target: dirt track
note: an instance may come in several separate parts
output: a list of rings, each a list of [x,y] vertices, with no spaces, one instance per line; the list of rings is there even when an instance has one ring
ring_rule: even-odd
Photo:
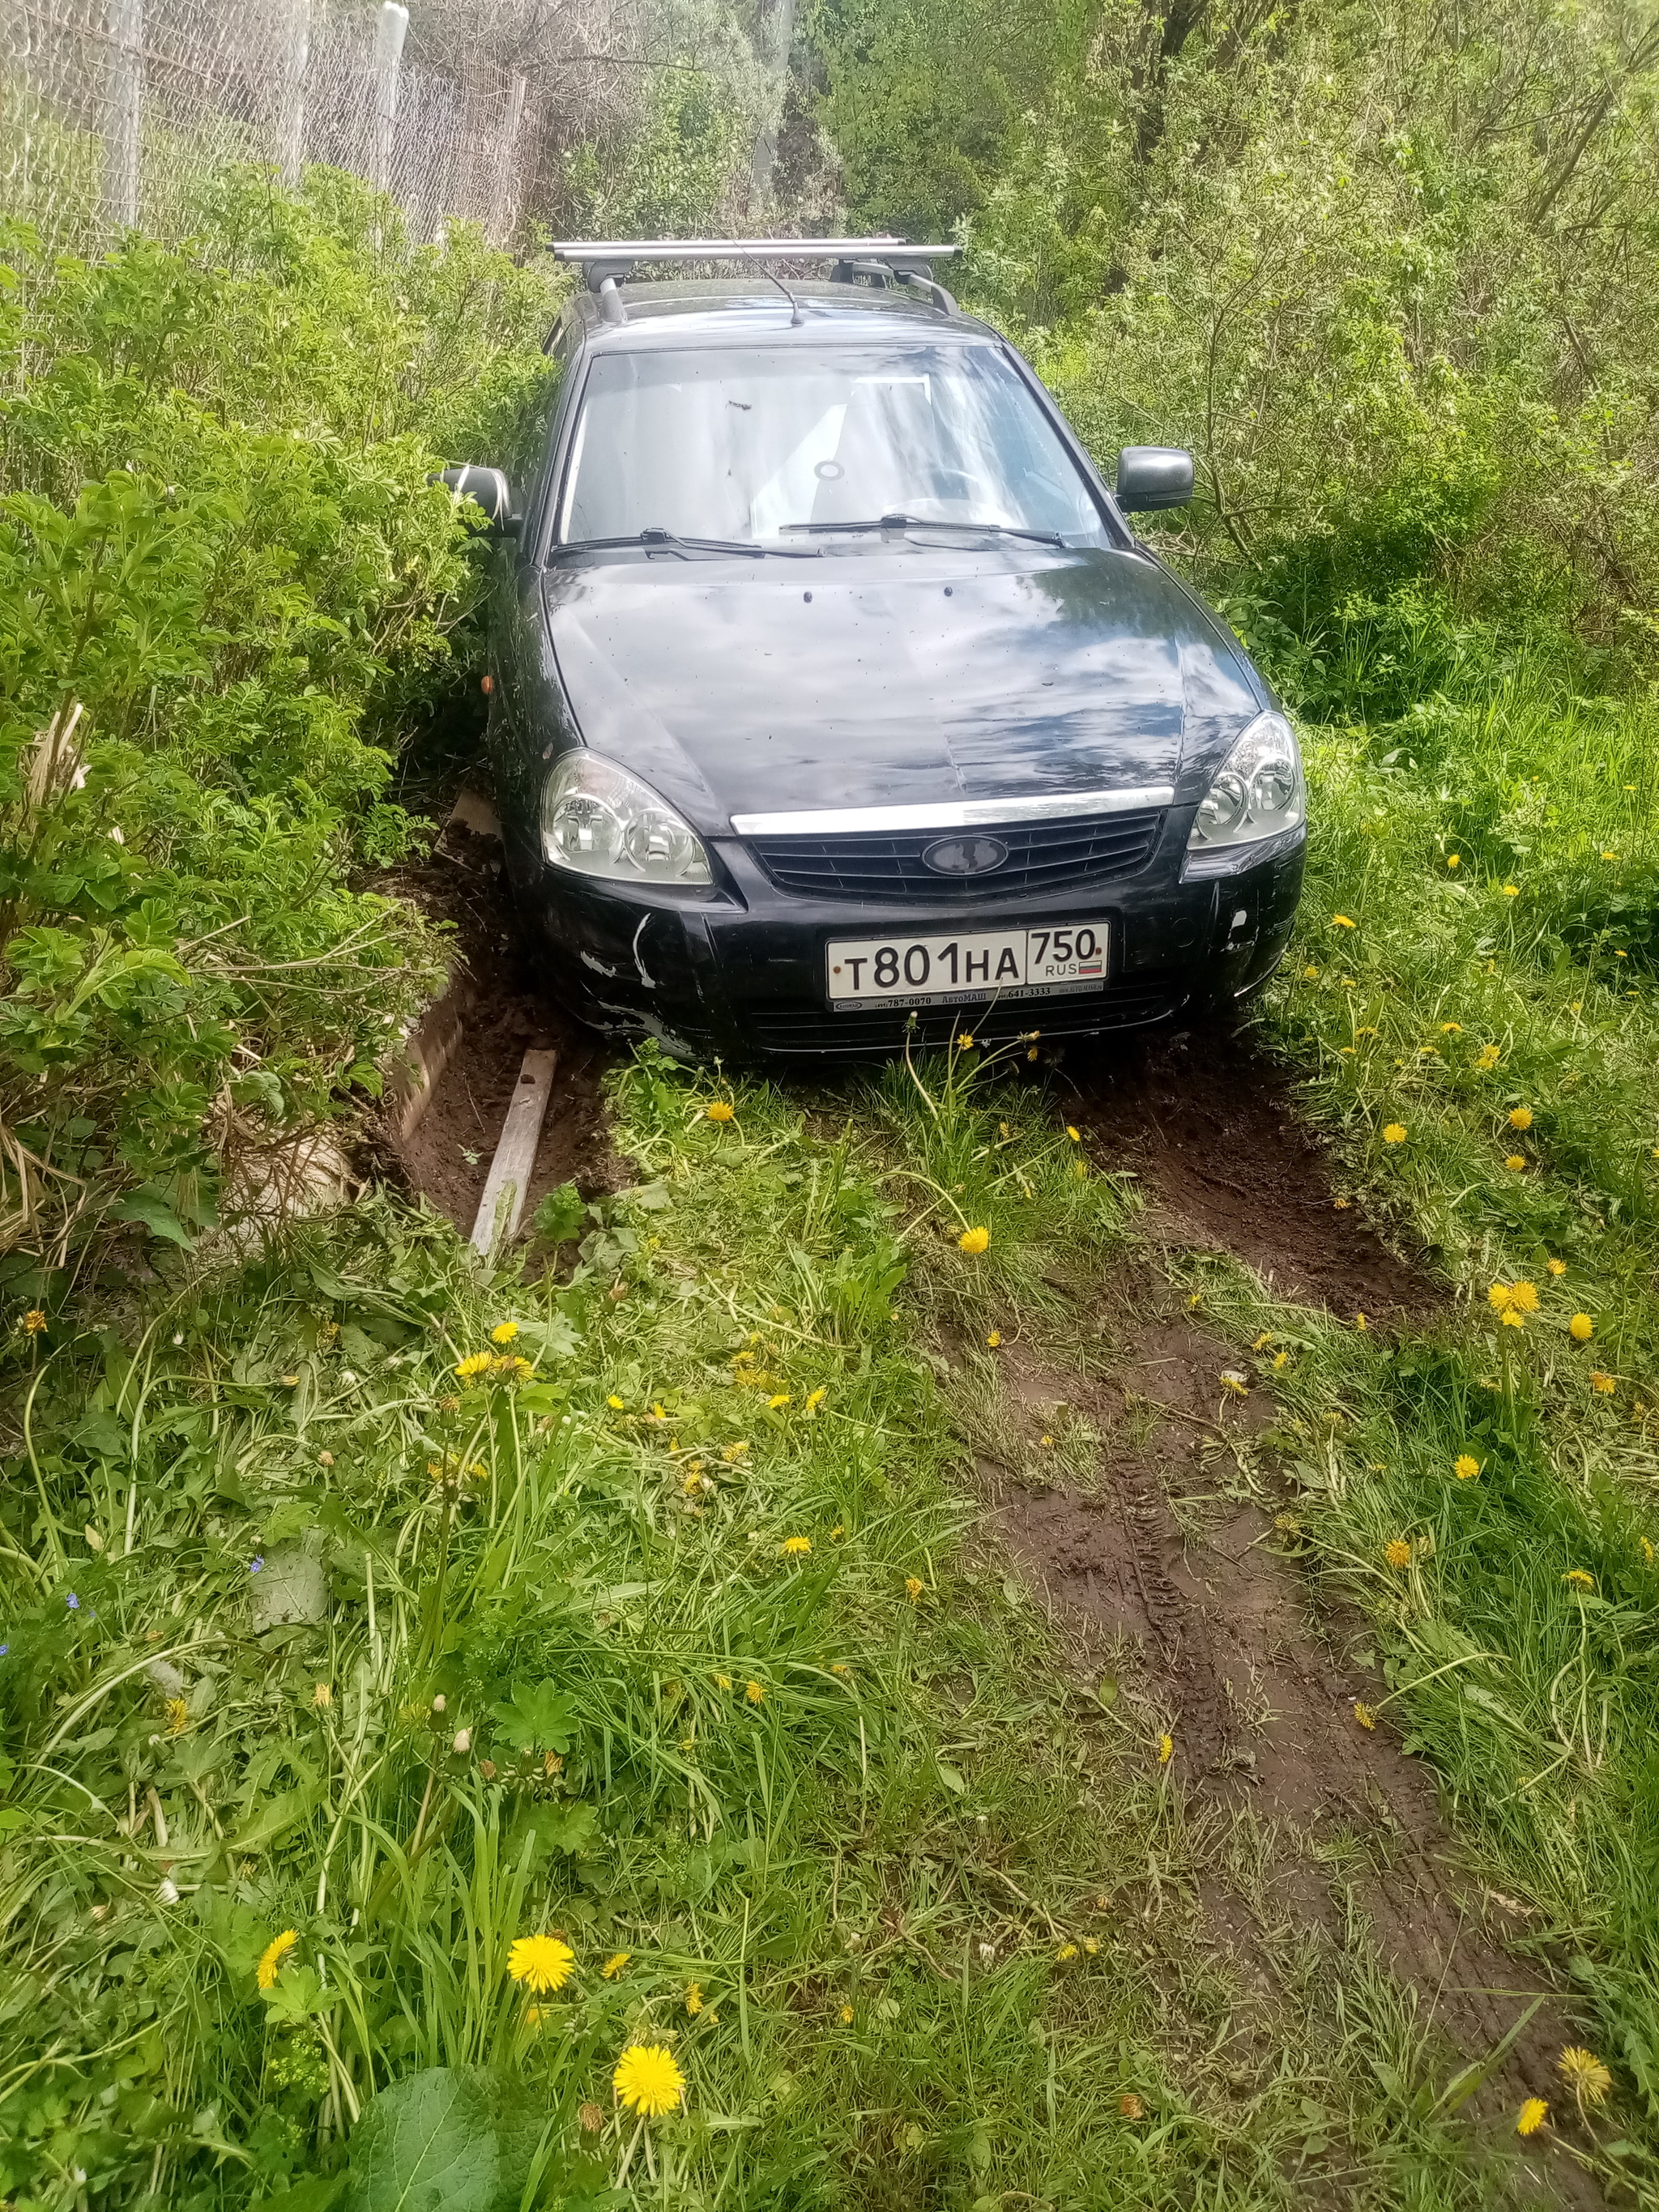
[[[1031,1473],[1036,1452],[977,1459],[984,1540],[1001,1547],[1045,1601],[1080,1682],[1130,1671],[1170,1713],[1180,1777],[1197,1797],[1255,1820],[1271,1863],[1249,1899],[1220,1881],[1205,1892],[1206,1918],[1245,1984],[1266,1982],[1265,1953],[1290,1930],[1339,1940],[1356,1912],[1369,1924],[1377,1958],[1419,1996],[1419,2020],[1466,2061],[1491,2051],[1548,1983],[1504,1945],[1525,1935],[1526,1912],[1459,1867],[1426,1769],[1402,1756],[1385,1728],[1368,1735],[1354,1721],[1353,1703],[1380,1692],[1357,1656],[1363,1626],[1326,1605],[1262,1496],[1276,1481],[1273,1449],[1255,1442],[1275,1411],[1266,1390],[1231,1399],[1218,1381],[1230,1357],[1157,1266],[1156,1247],[1231,1250],[1286,1297],[1382,1326],[1432,1310],[1437,1286],[1385,1245],[1358,1206],[1339,1206],[1328,1157],[1296,1113],[1287,1079],[1243,1037],[1176,1030],[1073,1054],[1060,1070],[1062,1109],[1097,1150],[1143,1176],[1152,1246],[1093,1288],[1079,1364],[1060,1369],[1009,1348],[1004,1396],[1031,1444],[1062,1415],[1084,1419],[1100,1441],[1086,1479],[1050,1481]],[[493,843],[451,827],[431,861],[397,888],[453,922],[478,995],[465,1040],[416,1133],[382,1163],[468,1231],[524,1050],[551,1044],[561,1061],[529,1200],[569,1179],[589,1196],[629,1180],[609,1147],[599,1085],[611,1053],[544,999],[514,944]],[[1525,2095],[1559,2096],[1554,2057],[1573,2034],[1554,2001],[1547,2000],[1474,2107],[1499,2128]],[[1599,2204],[1601,2195],[1569,2157],[1555,2156],[1550,2177],[1562,2202]],[[1243,1453],[1252,1480],[1230,1480]]]

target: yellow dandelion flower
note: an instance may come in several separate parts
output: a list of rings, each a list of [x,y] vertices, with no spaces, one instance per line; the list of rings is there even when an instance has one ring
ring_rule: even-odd
[[[1385,1143],[1393,1146],[1402,1144],[1407,1141],[1408,1133],[1405,1126],[1397,1122],[1391,1122],[1384,1127],[1382,1133]]]
[[[1455,869],[1461,865],[1462,854],[1455,853],[1446,855],[1446,865],[1449,869]]]
[[[1000,1330],[993,1329],[988,1333],[986,1340],[988,1347],[994,1349],[1000,1347],[1002,1340]]]
[[[717,1123],[730,1122],[734,1117],[734,1108],[726,1101],[716,1100],[709,1103],[706,1110],[707,1119]]]
[[[1396,1538],[1389,1540],[1384,1547],[1382,1555],[1386,1563],[1392,1570],[1401,1571],[1410,1565],[1413,1555],[1411,1544],[1403,1539]]]
[[[759,1706],[763,1701],[768,1693],[766,1686],[757,1680],[751,1679],[745,1682],[744,1697],[751,1705]]]
[[[781,1393],[769,1397],[768,1401],[768,1410],[778,1410],[787,1407],[792,1401],[791,1394]]]
[[[1585,1571],[1575,1568],[1565,1572],[1562,1577],[1565,1583],[1575,1589],[1592,1593],[1595,1587],[1595,1577]]]
[[[182,1735],[189,1727],[191,1716],[188,1701],[181,1696],[167,1698],[165,1707],[165,1734],[172,1739]]]
[[[1534,1117],[1530,1108],[1520,1106],[1510,1110],[1508,1115],[1509,1126],[1518,1131],[1525,1131],[1532,1127]]]
[[[292,1389],[297,1387],[301,1379],[298,1374],[285,1374],[281,1378],[282,1382],[286,1387]]]
[[[1281,1350],[1275,1354],[1273,1363],[1275,1370],[1282,1370],[1289,1362],[1290,1355],[1288,1350]]]
[[[830,1671],[837,1677],[844,1679],[850,1675],[850,1668],[846,1662],[832,1662]]]
[[[1354,929],[1357,925],[1351,918],[1340,913],[1334,915],[1333,920],[1334,925],[1347,929]]]
[[[498,1345],[505,1346],[514,1340],[519,1334],[519,1323],[509,1320],[498,1324],[490,1332],[491,1340]]]
[[[1368,1731],[1374,1730],[1376,1724],[1376,1716],[1372,1710],[1362,1701],[1355,1701],[1353,1707],[1354,1717],[1358,1723]]]
[[[1517,1279],[1510,1285],[1510,1304],[1516,1310],[1529,1313],[1537,1311],[1539,1308],[1539,1294],[1536,1285],[1524,1279]]]
[[[1548,2112],[1547,2101],[1533,2096],[1523,2102],[1516,2122],[1516,2133],[1523,2136],[1529,2136],[1538,2131],[1546,2123]]]
[[[732,1686],[732,1678],[724,1674],[716,1674],[714,1678],[715,1686],[720,1692],[729,1692]]]
[[[1598,1395],[1613,1395],[1616,1389],[1616,1381],[1613,1375],[1603,1370],[1595,1370],[1591,1371],[1589,1379],[1593,1389]]]
[[[1522,1311],[1512,1307],[1504,1311],[1501,1316],[1502,1324],[1522,1329],[1526,1324],[1526,1315]]]
[[[1355,1329],[1361,1332],[1366,1331],[1368,1328],[1367,1317],[1363,1311],[1356,1314],[1354,1323]]]
[[[634,2045],[623,2050],[613,2071],[613,2088],[617,2100],[625,2106],[645,2118],[660,2118],[678,2108],[684,2099],[685,2081],[672,2053],[664,2046]]]
[[[702,1486],[703,1477],[700,1470],[692,1470],[687,1472],[683,1480],[683,1491],[688,1495],[700,1491]]]
[[[492,1354],[481,1352],[468,1356],[456,1364],[453,1370],[454,1374],[465,1382],[470,1381],[477,1376],[488,1371],[492,1364]]]
[[[827,1386],[819,1386],[808,1394],[804,1402],[805,1409],[809,1413],[816,1410],[827,1395]]]
[[[1079,1946],[1074,1942],[1067,1942],[1061,1944],[1058,1948],[1055,1954],[1056,1961],[1061,1963],[1075,1959],[1079,1954]]]
[[[1643,1552],[1645,1564],[1650,1567],[1654,1565],[1656,1559],[1656,1549],[1650,1540],[1644,1536],[1638,1540]]]
[[[37,1308],[27,1310],[21,1319],[20,1325],[25,1333],[32,1336],[44,1332],[48,1326],[47,1316],[43,1310]]]
[[[1046,1449],[1053,1449],[1054,1440],[1051,1434],[1045,1433],[1040,1436],[1039,1442],[1041,1447]]]
[[[1505,1157],[1504,1165],[1507,1171],[1518,1173],[1525,1170],[1528,1162],[1524,1157],[1517,1154],[1511,1154]]]
[[[988,1229],[982,1225],[969,1227],[959,1236],[957,1241],[960,1250],[970,1255],[977,1255],[986,1252],[990,1240]]]
[[[1600,2106],[1613,2086],[1610,2070],[1592,2051],[1579,2046],[1564,2047],[1558,2063],[1559,2070],[1571,2088],[1579,2105]]]
[[[256,1971],[257,1986],[262,1990],[269,1990],[275,1985],[282,1965],[287,1955],[296,1945],[299,1940],[296,1930],[290,1929],[279,1933],[265,1948],[259,1958]]]
[[[1160,1766],[1167,1766],[1172,1759],[1174,1748],[1173,1737],[1167,1731],[1160,1735],[1158,1749],[1158,1762]]]
[[[605,1964],[601,1970],[602,1978],[607,1980],[616,1980],[629,1962],[631,1954],[624,1951],[619,1951],[612,1955]]]
[[[1476,1055],[1474,1064],[1477,1068],[1484,1072],[1490,1072],[1497,1066],[1501,1056],[1500,1049],[1496,1044],[1489,1044],[1483,1047]]]
[[[1080,1131],[1074,1125],[1067,1124],[1066,1127],[1066,1133],[1069,1140],[1074,1144],[1080,1144],[1082,1140]]]
[[[957,1036],[955,1042],[957,1048],[964,1051],[974,1048],[975,1039],[971,1034],[963,1033]]]
[[[784,1540],[781,1548],[781,1553],[785,1557],[801,1558],[809,1555],[812,1549],[811,1540],[803,1536],[793,1536]]]
[[[908,1596],[913,1603],[917,1602],[923,1593],[924,1584],[919,1577],[913,1576],[906,1578],[905,1589]]]
[[[1568,1323],[1570,1334],[1577,1341],[1584,1342],[1590,1339],[1594,1332],[1594,1321],[1587,1313],[1578,1312],[1572,1316]]]
[[[1311,964],[1305,965],[1302,972],[1302,980],[1311,981],[1318,979],[1322,971],[1317,965]]]
[[[704,2008],[704,2000],[701,1984],[694,1980],[686,1986],[684,1997],[684,2007],[688,2014],[694,2017],[702,2013]]]
[[[1459,1455],[1454,1462],[1454,1474],[1461,1481],[1477,1478],[1480,1472],[1480,1462],[1473,1455],[1466,1453]]]
[[[1605,850],[1601,853],[1600,858],[1605,862],[1614,862],[1620,857],[1615,850]]]
[[[1333,1205],[1334,1210],[1350,1210],[1352,1201],[1346,1197],[1338,1196],[1333,1200]]]
[[[509,1948],[506,1967],[510,1978],[526,1984],[538,1996],[562,1988],[574,1969],[574,1955],[568,1945],[551,1935],[537,1935],[516,1939]]]
[[[849,2003],[843,2002],[840,2008],[840,2019],[842,2025],[851,2025],[855,2018],[853,2006]]]
[[[617,1411],[625,1410],[624,1401],[618,1395],[612,1394],[607,1397],[606,1403],[611,1409]]]
[[[1098,1955],[1100,1947],[1097,1940],[1091,1937],[1085,1937],[1082,1945],[1082,1949],[1085,1954],[1091,1957]]]
[[[1553,1257],[1546,1262],[1547,1271],[1552,1276],[1559,1277],[1567,1273],[1567,1263],[1560,1259]]]
[[[325,1710],[331,1706],[332,1701],[331,1687],[328,1683],[320,1681],[314,1685],[312,1701],[313,1707],[319,1710]]]
[[[1445,1022],[1440,1024],[1440,1034],[1462,1034],[1462,1025],[1455,1022]]]
[[[840,1541],[845,1536],[845,1528],[844,1524],[837,1523],[831,1529],[830,1533],[831,1541]]]
[[[1519,896],[1519,887],[1511,884],[1507,884],[1502,886],[1503,895],[1507,897],[1514,897]]]

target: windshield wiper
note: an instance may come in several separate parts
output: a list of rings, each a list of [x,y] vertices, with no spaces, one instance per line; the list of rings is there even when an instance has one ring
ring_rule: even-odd
[[[635,533],[568,542],[554,549],[561,553],[629,547],[730,553],[752,557],[820,558],[816,550],[780,548],[751,542],[681,536],[659,526],[648,526]]]
[[[956,521],[894,513],[869,520],[828,522],[810,521],[781,526],[784,531],[810,533],[866,532],[889,529],[916,528],[981,532],[1007,536],[1067,550],[1065,539],[1057,533],[986,521]]]

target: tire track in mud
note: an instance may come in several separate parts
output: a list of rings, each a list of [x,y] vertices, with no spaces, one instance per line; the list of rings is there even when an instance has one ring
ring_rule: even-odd
[[[1267,1951],[1288,1931],[1342,1944],[1360,1915],[1378,1960],[1419,1996],[1419,2013],[1463,2063],[1481,2060],[1510,2034],[1536,1996],[1544,2000],[1468,2110],[1504,2134],[1522,2097],[1543,2096],[1569,2142],[1575,2134],[1554,2062],[1574,2033],[1548,1972],[1509,1948],[1525,1937],[1528,1912],[1462,1866],[1443,1826],[1432,1772],[1402,1753],[1386,1728],[1364,1731],[1353,1707],[1379,1696],[1364,1620],[1322,1593],[1298,1555],[1293,1487],[1278,1472],[1271,1392],[1254,1383],[1242,1399],[1222,1382],[1232,1355],[1194,1318],[1146,1252],[1130,1255],[1090,1291],[1091,1340],[1076,1368],[1004,1353],[1005,1395],[1022,1408],[1032,1445],[1064,1408],[1087,1419],[1102,1441],[1084,1480],[1046,1482],[1040,1449],[1021,1452],[1018,1469],[981,1455],[976,1462],[988,1528],[1047,1601],[1080,1682],[1121,1667],[1171,1717],[1177,1778],[1200,1803],[1252,1813],[1267,1842],[1270,1871],[1255,1905],[1219,1880],[1206,1884],[1203,1905],[1220,1948],[1271,1983]],[[1440,1299],[1434,1282],[1385,1244],[1356,1206],[1337,1204],[1328,1156],[1294,1110],[1290,1079],[1238,1034],[1176,1030],[1071,1061],[1069,1115],[1103,1152],[1145,1178],[1153,1243],[1229,1252],[1249,1263],[1280,1297],[1402,1324],[1431,1315]],[[1568,2204],[1601,2204],[1601,2188],[1559,2143],[1529,2145],[1528,2162]]]

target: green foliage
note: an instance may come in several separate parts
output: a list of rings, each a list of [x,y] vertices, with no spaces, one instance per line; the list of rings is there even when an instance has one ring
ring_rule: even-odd
[[[1320,717],[1391,716],[1435,690],[1476,697],[1542,637],[1577,690],[1621,687],[1650,672],[1659,570],[1650,330],[1659,309],[1652,169],[1659,100],[1659,39],[1617,0],[1564,12],[1540,0],[1496,0],[1437,19],[1412,4],[1247,11],[1109,4],[1082,24],[918,1],[862,0],[813,18],[828,89],[819,111],[847,168],[850,204],[871,220],[963,222],[967,296],[1029,345],[1103,466],[1123,442],[1170,441],[1196,449],[1200,491],[1188,514],[1150,524],[1156,542],[1215,592],[1291,698]]]
[[[276,193],[264,174],[229,173],[212,184],[197,243],[173,252],[137,239],[105,261],[49,260],[15,230],[0,283],[0,601],[8,610],[0,665],[0,1225],[4,1245],[58,1258],[128,1190],[126,1217],[177,1241],[213,1218],[213,1193],[229,1170],[243,1204],[257,1194],[269,1147],[325,1115],[351,1085],[369,1088],[433,973],[436,947],[410,909],[349,884],[354,871],[396,859],[411,827],[386,796],[398,720],[444,674],[453,624],[477,590],[464,522],[427,473],[448,454],[512,457],[547,386],[538,341],[551,307],[544,286],[461,232],[441,252],[411,246],[393,211],[349,178],[313,171],[302,196]]]
[[[664,71],[651,81],[642,125],[622,148],[580,144],[566,156],[564,185],[575,212],[574,234],[605,238],[723,235],[717,220],[719,208],[747,162],[753,125],[729,82],[700,70]]]

